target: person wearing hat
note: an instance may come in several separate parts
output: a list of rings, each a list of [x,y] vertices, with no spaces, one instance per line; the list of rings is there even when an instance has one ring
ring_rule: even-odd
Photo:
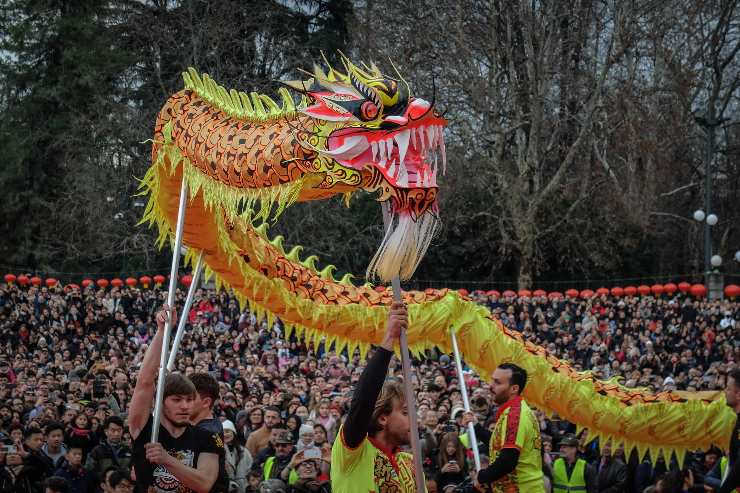
[[[567,493],[581,491],[585,491],[588,493],[597,493],[596,472],[594,468],[583,459],[578,457],[578,448],[579,444],[578,439],[571,435],[566,435],[560,442],[561,457],[555,460],[552,467],[552,479],[553,493]]]
[[[247,479],[247,475],[252,466],[252,457],[248,450],[236,440],[236,426],[229,420],[225,420],[222,424],[224,436],[225,464],[225,469],[229,482],[229,486],[228,490],[232,493],[244,493],[246,489]]]
[[[321,459],[309,456],[305,450],[295,454],[291,462],[290,467],[296,471],[297,479],[291,483],[289,480],[288,493],[330,493],[330,487],[328,481],[322,481],[319,477],[321,469]]]
[[[280,478],[283,471],[290,463],[292,458],[294,445],[292,436],[290,432],[286,430],[279,432],[274,440],[275,455],[267,458],[263,465],[263,480]],[[295,480],[297,476],[294,471],[291,471],[290,479]]]

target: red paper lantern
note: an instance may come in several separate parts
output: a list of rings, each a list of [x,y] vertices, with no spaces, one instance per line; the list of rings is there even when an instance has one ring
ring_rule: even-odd
[[[17,279],[15,275],[10,273],[4,276],[6,283],[11,284]]]
[[[615,297],[622,297],[624,294],[624,289],[620,287],[612,287],[610,291],[611,295]]]
[[[546,291],[542,290],[543,289],[538,289],[533,292],[533,295],[536,297],[546,297],[547,295]]]
[[[724,288],[724,292],[726,296],[733,299],[736,297],[740,296],[740,286],[732,284],[729,285],[728,285]]]
[[[49,288],[51,288],[57,285],[58,283],[58,281],[56,279],[52,278],[47,278],[45,282],[46,286]]]
[[[651,292],[651,290],[649,286],[645,285],[640,285],[637,289],[640,295],[642,296],[646,296],[650,294]]]
[[[155,275],[153,278],[153,279],[157,286],[161,286],[165,281],[166,280],[165,276],[161,275]]]
[[[498,291],[494,290],[490,290],[486,292],[486,295],[492,297],[500,297],[500,293]]]
[[[562,299],[564,298],[563,293],[556,291],[552,292],[551,291],[548,295],[548,298],[555,300],[556,299]]]
[[[183,275],[180,280],[182,283],[184,285],[189,287],[192,283],[192,276],[190,275]]]
[[[597,295],[602,296],[608,296],[609,294],[609,289],[605,288],[606,287],[601,287],[596,290]]]
[[[624,288],[624,291],[625,295],[630,296],[634,296],[637,294],[638,290],[636,287],[632,286],[628,286]]]
[[[17,279],[18,283],[22,286],[26,286],[30,281],[27,275],[19,275]]]
[[[42,281],[41,277],[35,276],[30,279],[31,284],[38,287],[39,286],[41,285]]]
[[[575,298],[579,296],[579,291],[575,289],[569,289],[565,292],[566,296],[567,296],[571,298]]]
[[[691,284],[687,282],[680,282],[678,285],[678,289],[679,289],[681,293],[685,294],[689,292],[691,287]]]
[[[89,279],[84,279],[81,284],[82,284],[83,288],[87,288],[89,286],[93,284],[93,280]]]
[[[104,289],[110,284],[108,280],[106,279],[98,279],[96,282],[99,288]]]
[[[505,298],[512,298],[517,296],[517,293],[512,290],[506,290],[502,293]]]
[[[136,286],[137,282],[137,279],[132,277],[128,277],[125,282],[127,286],[132,287]]]
[[[145,275],[141,277],[140,277],[139,281],[142,283],[145,289],[148,288],[152,281],[151,277]]]
[[[65,291],[70,290],[75,290],[79,291],[80,290],[80,286],[76,284],[72,283],[65,286]]]
[[[691,295],[697,298],[701,298],[707,295],[707,291],[706,287],[702,284],[695,284],[691,286],[690,291]]]
[[[518,296],[521,297],[531,298],[532,296],[532,292],[529,290],[523,289],[518,291]]]
[[[584,299],[589,299],[593,297],[595,292],[589,289],[585,289],[580,292],[580,297]]]
[[[119,288],[123,286],[124,284],[123,280],[122,280],[119,278],[115,278],[109,282],[114,287]]]
[[[651,292],[656,296],[660,296],[664,291],[664,286],[659,284],[654,284],[656,285],[651,286]]]
[[[663,286],[664,292],[668,294],[669,295],[673,295],[678,289],[677,285],[673,283],[668,283]]]

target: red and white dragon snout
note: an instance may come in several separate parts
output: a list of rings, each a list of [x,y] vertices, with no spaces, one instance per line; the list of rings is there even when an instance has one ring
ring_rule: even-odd
[[[343,165],[355,169],[360,170],[369,164],[377,167],[390,185],[396,188],[426,188],[437,187],[437,177],[440,166],[443,174],[446,172],[446,152],[443,131],[446,121],[439,117],[431,115],[420,120],[410,120],[405,117],[388,117],[408,122],[394,130],[368,129],[361,127],[349,127],[334,132],[328,139],[328,149],[321,152],[330,156]]]

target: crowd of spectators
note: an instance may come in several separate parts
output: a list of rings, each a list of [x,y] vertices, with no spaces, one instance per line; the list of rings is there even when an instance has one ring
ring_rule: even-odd
[[[164,302],[167,293],[160,289],[125,288],[70,290],[3,283],[0,294],[0,492],[89,493],[95,491],[127,493],[134,483],[130,473],[131,440],[126,427],[126,416],[138,365],[155,330],[154,315]],[[351,399],[353,386],[364,368],[358,354],[337,354],[322,344],[312,348],[293,336],[286,340],[280,322],[268,327],[226,292],[200,288],[188,317],[189,322],[176,365],[183,374],[209,373],[219,381],[220,398],[213,413],[223,421],[227,457],[226,466],[234,493],[263,491],[329,491],[330,448]],[[620,376],[627,387],[646,387],[657,392],[666,390],[711,391],[724,389],[726,375],[740,357],[740,304],[736,301],[708,301],[679,296],[667,298],[637,297],[551,300],[539,299],[473,297],[507,326],[583,370],[592,370],[601,378]],[[429,492],[448,490],[471,473],[471,456],[462,425],[463,413],[457,374],[449,355],[431,351],[414,365],[419,379],[417,396],[421,441]],[[710,492],[720,463],[721,450],[699,451],[688,458],[689,469],[679,470],[663,458],[612,457],[594,444],[578,440],[575,453],[588,460],[599,483],[589,484],[589,491],[640,492],[673,482]],[[561,453],[567,458],[576,430],[571,423],[539,414],[547,469]],[[483,379],[466,371],[473,411],[481,424],[490,425],[496,412]],[[181,307],[186,293],[178,292],[178,303]],[[391,364],[400,375],[400,360]],[[485,465],[487,446],[481,445]]]

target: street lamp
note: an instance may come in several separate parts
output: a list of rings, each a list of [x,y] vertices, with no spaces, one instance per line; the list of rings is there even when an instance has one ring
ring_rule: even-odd
[[[722,262],[722,259],[720,255],[713,255],[711,258],[711,265],[716,268],[721,266]]]
[[[705,218],[705,214],[703,210],[699,209],[694,212],[693,217],[697,222],[703,222]]]
[[[709,226],[713,226],[717,224],[718,220],[718,217],[714,214],[709,214],[706,219],[706,221]]]

